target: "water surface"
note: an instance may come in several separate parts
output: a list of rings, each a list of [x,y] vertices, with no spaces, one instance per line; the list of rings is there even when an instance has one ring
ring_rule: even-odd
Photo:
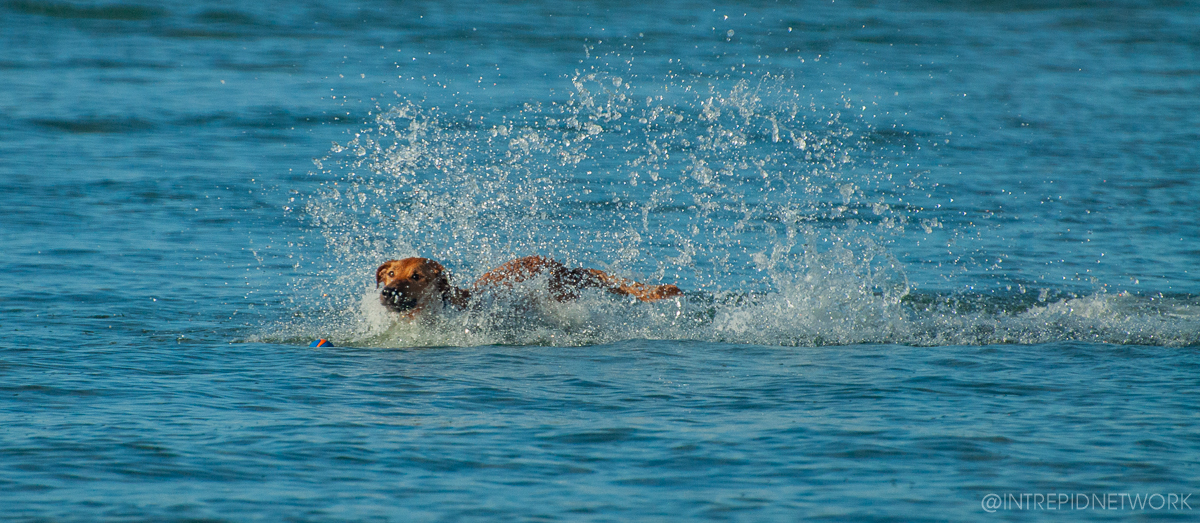
[[[406,520],[851,519],[958,520],[1055,518],[1044,508],[983,509],[984,496],[1029,493],[1189,493],[1197,488],[1196,349],[1200,344],[1199,212],[1200,10],[1177,3],[815,3],[806,5],[345,3],[150,4],[13,1],[0,4],[0,185],[8,210],[0,218],[0,332],[0,499],[15,520]],[[423,324],[400,322],[374,299],[373,268],[385,259],[417,255],[440,259],[462,285],[509,258],[532,253],[686,290],[682,299],[634,304],[600,293],[515,314],[501,304]],[[1189,519],[1190,508],[1070,511],[1075,518]],[[320,336],[336,347],[308,348]]]

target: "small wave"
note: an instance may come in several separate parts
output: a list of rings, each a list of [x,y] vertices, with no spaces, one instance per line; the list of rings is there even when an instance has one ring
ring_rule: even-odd
[[[137,118],[113,117],[93,117],[77,119],[32,119],[31,123],[43,127],[71,133],[83,134],[96,133],[122,133],[141,132],[153,130],[156,126],[153,122]]]
[[[76,134],[111,134],[148,132],[167,127],[222,127],[258,131],[300,126],[331,125],[360,125],[361,118],[343,115],[317,114],[299,114],[275,107],[257,107],[238,112],[224,111],[175,117],[146,118],[119,116],[86,116],[75,118],[33,118],[25,121],[32,125],[45,129]]]
[[[4,4],[8,9],[22,14],[46,16],[56,18],[137,21],[161,18],[167,14],[165,10],[153,7],[129,4],[113,4],[97,6],[83,6],[65,3],[51,2],[42,2],[23,0],[14,0]]]
[[[194,16],[195,20],[206,23],[219,24],[225,24],[241,26],[265,26],[270,25],[249,14],[240,11],[232,10],[209,9]]]

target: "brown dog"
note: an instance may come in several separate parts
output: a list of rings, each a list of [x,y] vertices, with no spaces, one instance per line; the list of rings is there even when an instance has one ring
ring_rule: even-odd
[[[439,262],[424,258],[409,258],[384,262],[376,271],[377,287],[381,285],[380,302],[390,310],[406,314],[410,317],[421,311],[437,312],[448,306],[460,309],[467,307],[473,293],[492,292],[512,288],[515,284],[538,277],[546,277],[547,289],[551,297],[560,302],[577,298],[581,289],[598,288],[616,294],[633,296],[642,301],[655,301],[683,294],[676,285],[647,285],[613,276],[599,270],[579,268],[569,269],[557,261],[537,256],[529,256],[510,261],[486,273],[476,280],[470,291],[451,286],[447,272]]]

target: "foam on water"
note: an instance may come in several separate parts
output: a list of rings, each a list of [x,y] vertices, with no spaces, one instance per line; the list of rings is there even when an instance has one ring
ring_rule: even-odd
[[[318,174],[330,181],[306,203],[305,215],[323,236],[326,251],[312,262],[313,276],[295,282],[302,305],[291,320],[273,328],[267,339],[333,338],[341,344],[387,346],[514,344],[584,345],[637,338],[683,339],[787,345],[872,343],[939,344],[1034,343],[1062,340],[1173,345],[1200,344],[1200,325],[1194,298],[1108,294],[1103,287],[1081,296],[1062,289],[1041,288],[1034,292],[939,293],[915,289],[890,248],[910,232],[930,234],[941,223],[922,216],[915,199],[926,194],[904,151],[856,115],[857,103],[842,94],[808,93],[788,77],[765,75],[737,78],[678,76],[647,79],[594,67],[571,76],[569,93],[505,110],[479,110],[463,105],[443,109],[404,99],[374,108],[374,123],[318,161]],[[649,283],[676,282],[687,296],[652,304],[632,302],[595,291],[572,303],[491,303],[470,312],[448,314],[426,323],[404,321],[380,307],[370,275],[381,261],[412,256],[435,258],[447,266],[460,287],[508,259],[533,254],[551,256],[573,266],[591,266]]]

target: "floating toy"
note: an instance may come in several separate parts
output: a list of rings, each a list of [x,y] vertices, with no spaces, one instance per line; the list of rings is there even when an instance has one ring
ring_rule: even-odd
[[[310,345],[310,347],[335,347],[329,340],[323,339],[319,339],[314,341]]]

